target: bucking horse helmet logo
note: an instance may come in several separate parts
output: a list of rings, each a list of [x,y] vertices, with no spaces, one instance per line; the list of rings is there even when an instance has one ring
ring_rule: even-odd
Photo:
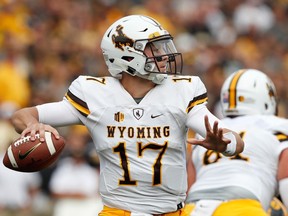
[[[133,47],[134,41],[134,40],[128,37],[124,34],[122,30],[123,30],[123,26],[119,25],[116,28],[116,33],[117,31],[118,35],[113,34],[112,37],[113,44],[115,44],[115,47],[121,49],[123,52],[124,50],[123,46],[128,46]]]

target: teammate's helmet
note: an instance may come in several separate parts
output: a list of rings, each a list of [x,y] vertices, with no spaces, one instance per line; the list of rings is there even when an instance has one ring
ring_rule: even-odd
[[[222,87],[221,92],[221,104],[224,116],[235,116],[244,115],[259,114],[272,115],[277,114],[277,107],[276,90],[274,85],[270,78],[262,72],[258,70],[252,69],[243,69],[235,72],[228,77],[225,81]]]
[[[182,74],[182,55],[176,51],[171,35],[155,20],[149,17],[141,15],[132,15],[121,18],[110,26],[105,33],[101,42],[101,46],[106,64],[111,75],[120,79],[123,71],[133,76],[138,76],[152,81],[157,84],[161,83],[166,79],[168,74]],[[144,53],[144,49],[148,45],[157,49],[161,49],[162,53],[157,55],[153,52],[153,57],[147,57]],[[159,68],[157,62],[162,61],[162,57],[166,57],[167,63],[164,67],[164,71]]]

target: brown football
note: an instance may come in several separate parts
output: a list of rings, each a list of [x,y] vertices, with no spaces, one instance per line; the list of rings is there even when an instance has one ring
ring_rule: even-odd
[[[12,143],[8,148],[3,159],[3,164],[8,168],[16,171],[23,172],[34,172],[42,170],[48,167],[54,163],[58,158],[65,146],[65,142],[64,138],[60,136],[57,140],[54,135],[50,132],[46,131],[45,134],[45,141],[41,143],[40,139],[39,134],[36,134],[36,138],[33,142],[30,135],[28,135],[23,138],[19,138]]]

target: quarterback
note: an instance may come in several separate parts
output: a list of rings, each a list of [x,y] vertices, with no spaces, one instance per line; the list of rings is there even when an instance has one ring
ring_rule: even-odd
[[[192,150],[192,157],[189,163],[189,178],[196,179],[188,193],[186,208],[193,209],[190,216],[236,216],[240,215],[251,216],[263,216],[267,215],[269,205],[274,196],[280,195],[287,209],[288,205],[288,171],[287,167],[288,159],[288,120],[276,116],[277,112],[277,106],[275,86],[269,78],[263,72],[253,69],[244,69],[235,72],[228,77],[222,86],[221,95],[221,102],[223,113],[226,117],[222,121],[238,132],[245,142],[245,148],[243,152],[235,156],[228,158],[219,153],[197,146]]]
[[[191,139],[188,143],[202,146],[206,148],[232,156],[242,152],[245,144],[237,133],[229,129],[206,108],[207,98],[206,88],[198,76],[181,76],[182,66],[182,55],[176,51],[171,35],[156,21],[152,18],[140,15],[131,15],[120,19],[109,27],[103,37],[101,44],[104,58],[111,76],[103,77],[80,76],[73,81],[62,101],[49,103],[23,109],[16,111],[12,118],[16,130],[23,135],[29,133],[33,136],[38,131],[42,137],[46,129],[59,136],[55,127],[67,125],[82,124],[87,127],[95,144],[100,160],[100,192],[104,206],[101,216],[141,216],[162,215],[173,216],[184,215],[183,210],[187,187],[186,158],[186,134],[188,127],[205,137],[199,140]]]

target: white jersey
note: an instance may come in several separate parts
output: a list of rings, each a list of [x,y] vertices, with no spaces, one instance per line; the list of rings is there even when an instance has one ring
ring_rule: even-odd
[[[191,202],[202,199],[221,199],[225,200],[247,198],[256,199],[260,201],[264,209],[268,209],[270,201],[272,200],[273,196],[277,194],[278,187],[277,182],[277,173],[279,156],[284,149],[288,147],[288,121],[284,119],[274,116],[251,115],[233,118],[226,118],[221,120],[233,130],[239,132],[245,143],[244,151],[238,155],[230,158],[198,146],[193,149],[192,158],[196,171],[196,181],[190,189],[186,202]]]
[[[186,162],[186,134],[188,126],[205,137],[204,114],[209,115],[210,123],[217,119],[206,109],[207,95],[206,89],[200,78],[195,76],[170,77],[162,84],[149,91],[138,105],[128,92],[124,89],[119,80],[112,77],[100,77],[80,76],[71,84],[64,100],[72,105],[71,110],[89,130],[100,158],[100,191],[104,205],[115,208],[138,212],[156,214],[177,211],[177,205],[185,200],[187,185]],[[41,108],[39,118],[43,120],[44,112]],[[51,123],[47,117],[47,122]]]

